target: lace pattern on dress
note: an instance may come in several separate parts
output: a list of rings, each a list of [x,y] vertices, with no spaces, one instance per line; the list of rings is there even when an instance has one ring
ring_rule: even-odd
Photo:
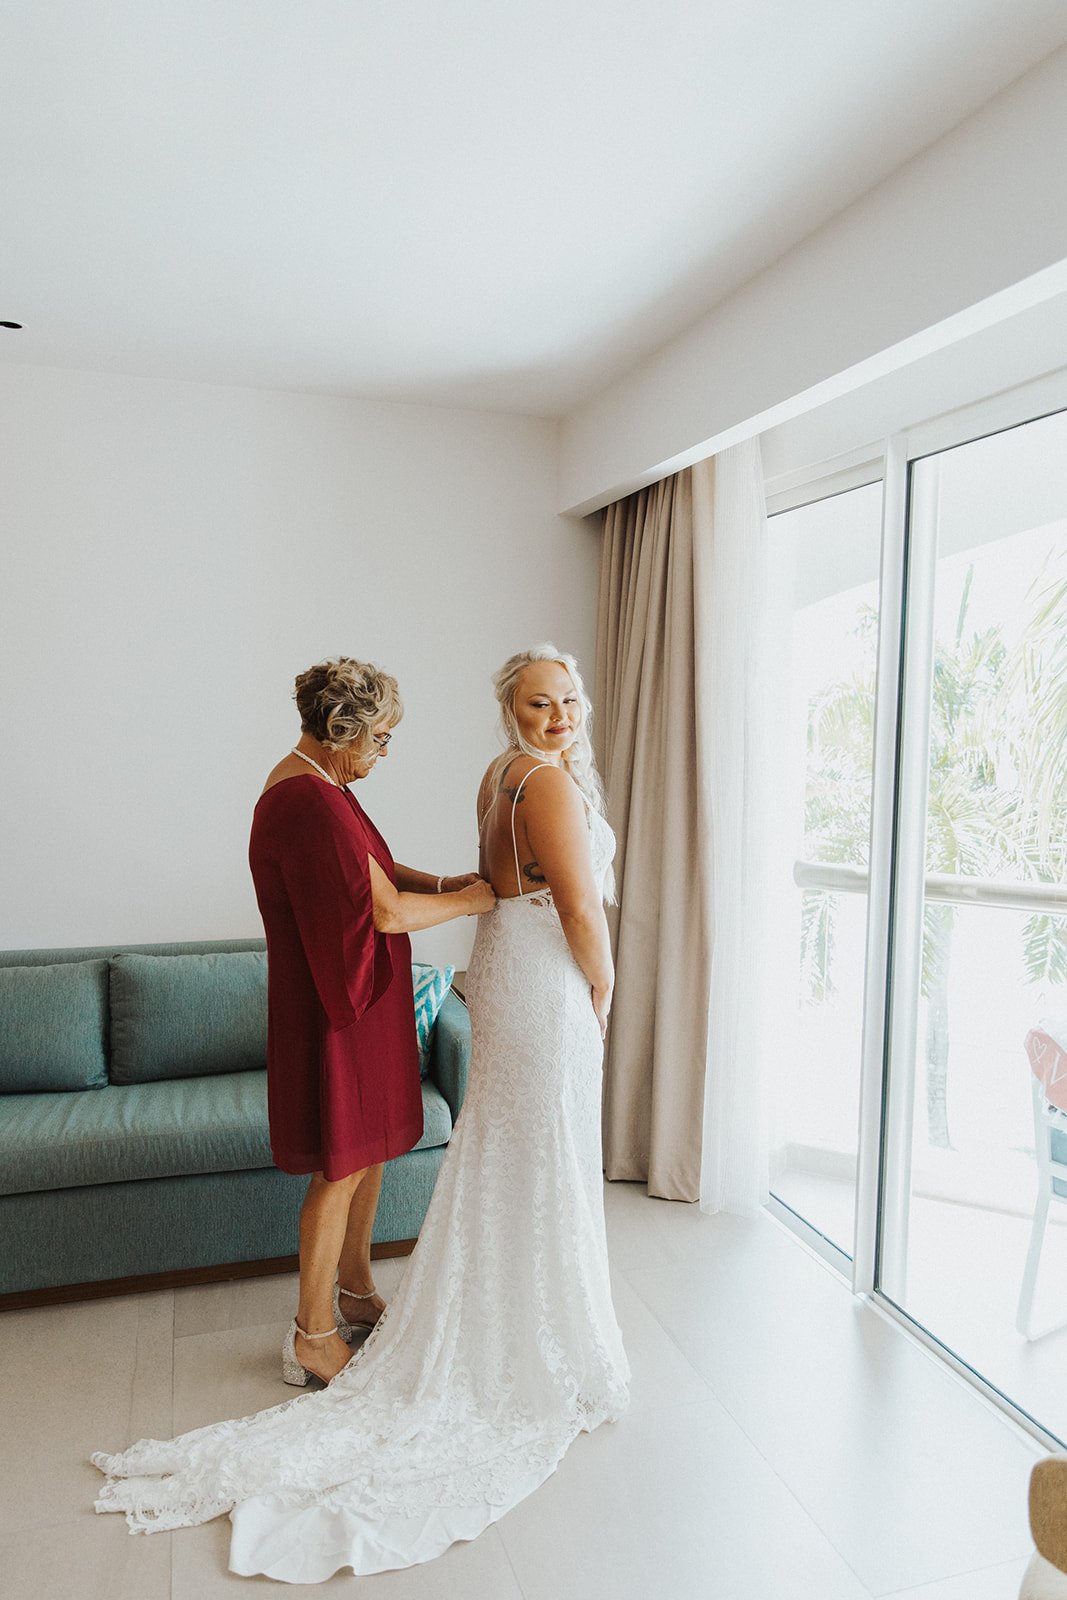
[[[196,1524],[231,1510],[244,1571],[313,1582],[346,1564],[365,1572],[426,1559],[456,1537],[471,1537],[548,1477],[576,1435],[618,1417],[627,1406],[629,1371],[611,1299],[604,1225],[600,1128],[602,1044],[586,980],[571,954],[548,892],[536,891],[480,917],[466,983],[473,1037],[469,1084],[414,1254],[390,1306],[349,1364],[330,1386],[246,1418],[213,1424],[169,1441],[143,1440],[122,1453],[91,1458],[107,1477],[96,1504],[99,1511],[123,1511],[133,1532],[150,1532]],[[603,884],[615,844],[605,820],[589,814],[593,869]],[[329,1547],[309,1539],[306,1518],[329,1512]]]

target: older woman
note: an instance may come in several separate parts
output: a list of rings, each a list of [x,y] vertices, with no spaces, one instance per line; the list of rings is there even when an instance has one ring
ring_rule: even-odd
[[[408,933],[492,908],[493,892],[475,875],[440,879],[395,863],[383,838],[347,786],[368,776],[386,751],[403,711],[395,679],[371,665],[344,656],[315,665],[296,679],[295,696],[301,722],[300,740],[270,773],[255,811],[250,844],[250,863],[268,946],[268,1100],[272,1159],[284,1172],[312,1174],[299,1221],[300,1288],[298,1310],[283,1351],[283,1374],[288,1382],[303,1386],[311,1374],[328,1382],[347,1364],[352,1326],[372,1325],[384,1308],[371,1282],[370,1243],[384,1163],[416,1146],[423,1129]]]

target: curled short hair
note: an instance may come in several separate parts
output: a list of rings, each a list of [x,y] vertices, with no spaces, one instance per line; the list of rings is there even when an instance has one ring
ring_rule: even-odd
[[[318,663],[296,677],[294,697],[300,715],[302,732],[308,733],[328,750],[341,751],[360,743],[369,754],[372,730],[383,721],[393,725],[401,720],[403,709],[396,679],[369,663],[346,657],[337,657]]]

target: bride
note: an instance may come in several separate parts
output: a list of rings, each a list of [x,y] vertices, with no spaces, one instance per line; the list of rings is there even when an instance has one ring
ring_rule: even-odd
[[[601,1057],[614,978],[603,905],[614,850],[589,741],[590,708],[573,658],[547,645],[511,657],[494,680],[509,748],[485,773],[478,796],[481,869],[498,894],[497,908],[480,917],[466,983],[473,1038],[469,1085],[417,1244],[394,1298],[363,1345],[328,1387],[244,1419],[217,1423],[167,1442],[144,1440],[122,1453],[91,1458],[107,1477],[95,1509],[125,1512],[132,1532],[172,1529],[231,1513],[231,1571],[300,1583],[321,1582],[345,1566],[363,1575],[430,1560],[456,1541],[472,1539],[548,1478],[577,1434],[619,1417],[627,1405],[629,1370],[611,1300],[604,1226],[600,1133]]]

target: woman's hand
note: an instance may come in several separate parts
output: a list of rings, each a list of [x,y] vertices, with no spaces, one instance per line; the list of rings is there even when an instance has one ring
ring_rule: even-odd
[[[445,893],[458,892],[479,882],[479,873],[474,872],[450,877],[442,877],[441,882],[440,892]]]
[[[496,904],[496,896],[490,884],[476,876],[463,889],[459,891],[467,905],[465,915],[477,915],[492,911]]]
[[[367,855],[372,888],[374,927],[379,932],[390,934],[408,933],[432,927],[461,916],[473,915],[492,910],[497,902],[490,885],[471,873],[450,881],[462,885],[457,890],[448,890],[443,883],[440,893],[436,892],[435,879],[402,866],[396,868],[397,877],[403,888],[394,885],[373,856]]]
[[[606,1036],[607,1024],[612,1002],[613,991],[612,987],[604,988],[598,988],[594,987],[591,991],[592,1003],[600,1028],[602,1041]]]

